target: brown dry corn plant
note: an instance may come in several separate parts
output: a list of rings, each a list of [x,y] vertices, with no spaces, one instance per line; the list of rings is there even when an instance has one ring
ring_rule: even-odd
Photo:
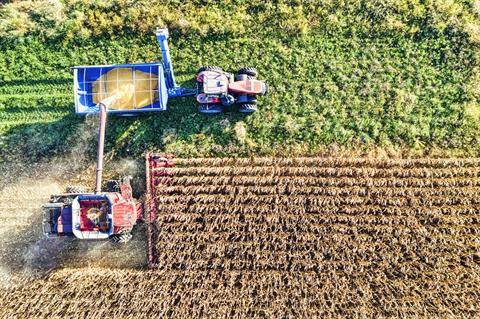
[[[150,224],[150,253],[154,270],[104,269],[100,268],[56,270],[42,278],[26,279],[22,277],[0,285],[0,318],[22,317],[43,318],[81,317],[86,318],[110,317],[127,318],[149,317],[192,318],[475,318],[480,316],[480,159],[422,159],[320,158],[295,158],[175,159],[176,166],[154,171],[152,197],[158,211],[154,222]]]
[[[227,277],[237,274],[243,278],[252,278],[236,285],[244,297],[234,302],[236,309],[249,317],[316,317],[443,317],[448,316],[473,317],[479,314],[480,286],[480,198],[480,161],[476,159],[430,159],[380,160],[360,158],[256,158],[206,159],[176,159],[176,167],[167,169],[173,177],[168,184],[159,183],[153,192],[158,209],[157,226],[160,231],[155,249],[158,256],[157,271],[198,272],[215,272]],[[289,291],[280,290],[269,274],[279,275]],[[250,302],[260,296],[262,306]],[[219,280],[217,288],[228,285],[226,281]],[[303,276],[312,276],[308,282],[302,281]]]

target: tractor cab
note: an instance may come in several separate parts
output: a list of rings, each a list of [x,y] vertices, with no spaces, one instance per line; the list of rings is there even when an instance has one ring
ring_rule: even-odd
[[[210,71],[205,71],[200,73],[197,77],[197,81],[203,84],[202,86],[203,93],[208,94],[220,95],[229,93],[228,92],[230,77],[222,72]]]

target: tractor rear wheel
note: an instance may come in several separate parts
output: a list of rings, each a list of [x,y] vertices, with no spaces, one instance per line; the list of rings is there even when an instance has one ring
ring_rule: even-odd
[[[210,71],[223,72],[223,69],[217,66],[204,66],[200,67],[197,71],[197,74],[205,71]]]
[[[199,104],[198,109],[199,112],[203,114],[217,114],[222,112],[222,107],[218,104]]]
[[[115,234],[109,237],[110,241],[115,244],[120,243],[125,243],[131,240],[133,236],[131,232],[125,232],[123,233]]]
[[[243,113],[252,113],[256,111],[257,109],[257,105],[255,104],[250,104],[247,103],[239,105],[238,112]]]
[[[70,185],[66,187],[66,193],[77,194],[86,193],[87,191],[87,190],[85,186],[75,185]]]
[[[246,74],[247,76],[256,77],[258,74],[258,72],[256,68],[252,67],[244,67],[239,70],[238,70],[237,74],[241,75],[242,74]]]
[[[237,81],[252,80],[256,79],[255,76],[251,76],[246,74],[236,74],[235,77],[235,81]]]

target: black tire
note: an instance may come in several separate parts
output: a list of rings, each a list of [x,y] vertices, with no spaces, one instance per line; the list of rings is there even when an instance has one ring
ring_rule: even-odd
[[[258,74],[258,72],[256,68],[252,67],[244,67],[239,70],[238,70],[237,74],[245,74],[247,75],[255,78]]]
[[[106,184],[106,187],[105,191],[110,192],[119,192],[120,188],[120,185],[121,181],[119,180],[108,180]]]
[[[235,81],[237,81],[252,80],[257,79],[253,76],[252,76],[244,74],[236,74],[235,77]]]
[[[201,72],[208,71],[212,71],[223,72],[223,69],[217,66],[204,66],[200,67],[197,71],[197,74]]]
[[[131,232],[123,232],[125,233],[115,234],[109,237],[110,241],[115,244],[125,243],[130,241],[131,240],[133,236]]]
[[[238,112],[243,113],[252,113],[256,111],[257,111],[257,105],[255,104],[246,104],[248,103],[239,105]]]
[[[87,193],[87,190],[85,186],[77,185],[70,185],[66,187],[66,193],[79,194],[83,193]]]

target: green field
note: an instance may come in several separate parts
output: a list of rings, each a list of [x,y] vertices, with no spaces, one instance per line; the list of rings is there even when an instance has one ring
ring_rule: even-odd
[[[194,98],[171,99],[168,111],[131,118],[110,117],[107,135],[107,147],[120,156],[138,157],[148,149],[175,153],[181,156],[309,155],[338,150],[370,151],[379,149],[410,155],[479,156],[478,133],[480,125],[479,50],[480,30],[478,1],[336,1],[251,1],[203,1],[38,1],[35,5],[23,0],[0,6],[0,160],[46,159],[69,150],[82,132],[84,118],[74,115],[71,66],[83,64],[125,63],[157,61],[162,57],[154,36],[155,26],[169,26],[171,51],[178,82],[187,87],[194,85],[193,76],[200,65],[217,65],[232,71],[251,65],[257,67],[261,78],[268,82],[271,92],[259,102],[259,112],[247,117],[232,112],[210,117],[197,114]],[[91,156],[95,155],[95,143],[91,144]]]

